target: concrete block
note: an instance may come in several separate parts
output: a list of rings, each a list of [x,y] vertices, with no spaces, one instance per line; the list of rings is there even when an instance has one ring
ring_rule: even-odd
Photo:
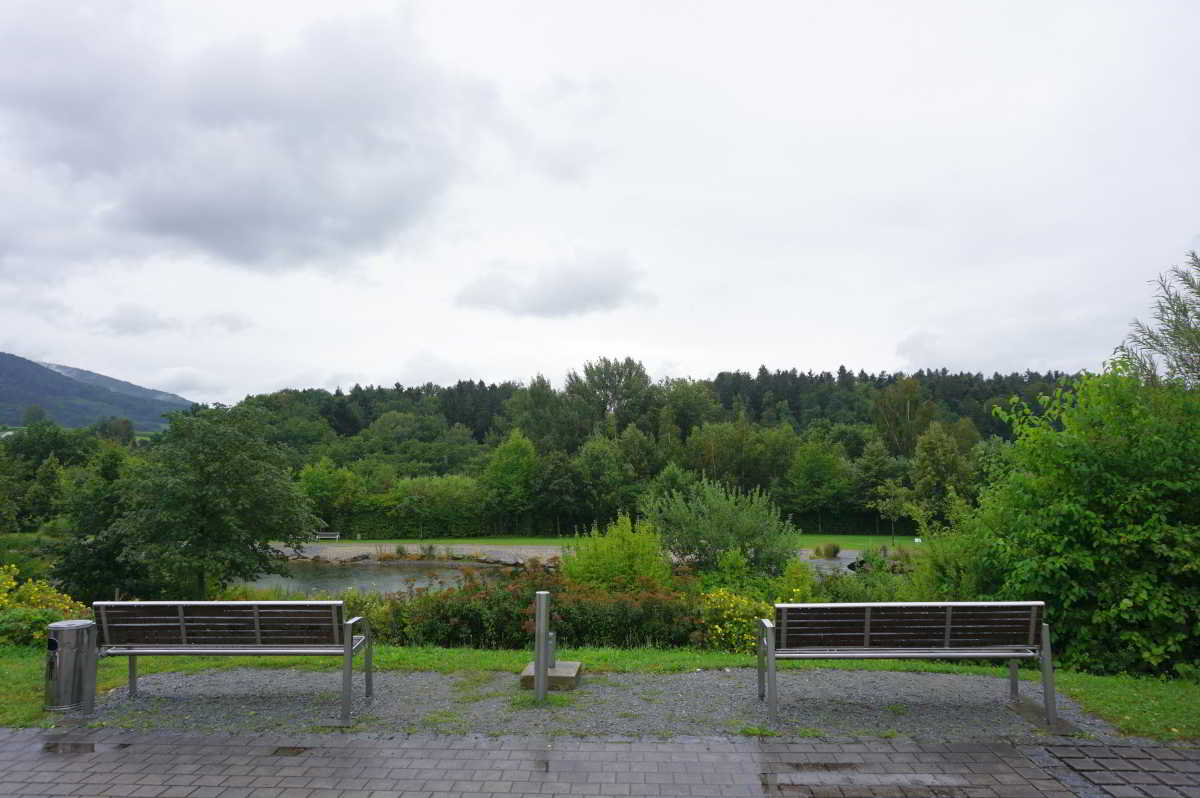
[[[548,669],[548,690],[571,690],[578,686],[583,667],[581,662],[558,660],[555,666]],[[521,674],[520,685],[522,689],[534,689],[534,662],[529,662]]]

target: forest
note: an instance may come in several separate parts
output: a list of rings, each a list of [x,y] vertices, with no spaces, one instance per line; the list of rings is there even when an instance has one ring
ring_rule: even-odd
[[[944,517],[949,495],[970,498],[1013,431],[997,413],[1015,399],[1036,406],[1036,396],[1051,394],[1070,377],[1058,372],[984,376],[935,370],[899,373],[769,371],[720,373],[712,379],[653,379],[640,362],[629,357],[591,361],[565,375],[561,390],[540,374],[527,383],[462,381],[452,386],[353,386],[349,391],[287,390],[247,397],[238,407],[255,414],[324,524],[346,537],[366,539],[492,534],[571,534],[613,521],[621,511],[635,516],[645,496],[703,476],[741,491],[765,493],[802,530],[832,532],[913,532],[915,519]],[[7,439],[0,449],[0,530],[32,532],[55,516],[76,487],[87,482],[100,448],[118,446],[121,461],[139,459],[129,427],[111,418],[86,430],[63,430],[44,420]]]

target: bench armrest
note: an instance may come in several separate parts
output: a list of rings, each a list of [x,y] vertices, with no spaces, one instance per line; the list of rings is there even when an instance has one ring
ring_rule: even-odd
[[[353,646],[353,626],[356,624],[361,625],[365,641],[365,645],[369,647],[372,645],[372,638],[369,623],[365,617],[361,616],[356,616],[343,623],[345,647],[349,651]]]
[[[756,644],[760,657],[764,656],[768,656],[773,659],[775,650],[775,625],[773,621],[769,619],[758,619],[757,625]]]

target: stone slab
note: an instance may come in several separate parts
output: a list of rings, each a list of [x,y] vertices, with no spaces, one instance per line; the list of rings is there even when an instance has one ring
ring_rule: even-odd
[[[571,690],[578,686],[581,673],[583,669],[582,663],[578,661],[568,661],[558,660],[554,667],[548,669],[548,690]],[[522,689],[534,689],[534,662],[529,662],[521,674],[520,685]]]

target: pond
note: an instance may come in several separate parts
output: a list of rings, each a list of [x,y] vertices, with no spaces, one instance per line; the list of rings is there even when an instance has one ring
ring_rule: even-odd
[[[277,588],[308,594],[319,592],[336,593],[353,587],[363,592],[402,592],[414,588],[427,588],[438,589],[462,585],[465,570],[472,569],[485,580],[495,580],[501,577],[503,567],[473,563],[454,563],[439,561],[411,561],[399,560],[382,563],[370,561],[341,563],[294,561],[289,564],[289,576],[267,575],[248,583],[254,587]]]

